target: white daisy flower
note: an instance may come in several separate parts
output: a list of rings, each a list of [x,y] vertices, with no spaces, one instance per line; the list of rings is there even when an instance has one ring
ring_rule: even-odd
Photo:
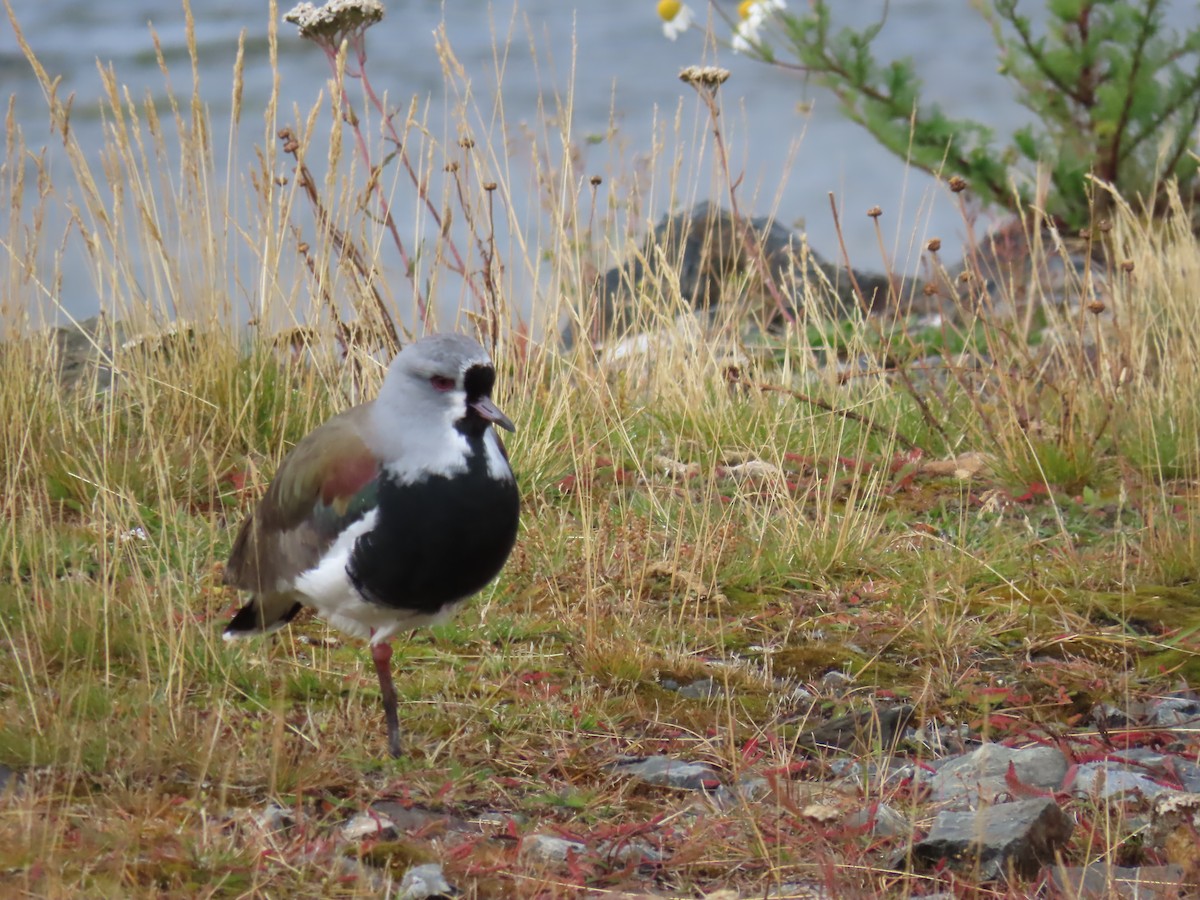
[[[663,22],[663,32],[668,39],[673,41],[691,26],[694,18],[693,10],[679,0],[659,0],[656,11]]]
[[[732,49],[738,53],[752,53],[761,42],[761,31],[764,24],[773,13],[786,9],[785,0],[742,0],[737,9],[739,20],[732,41]]]

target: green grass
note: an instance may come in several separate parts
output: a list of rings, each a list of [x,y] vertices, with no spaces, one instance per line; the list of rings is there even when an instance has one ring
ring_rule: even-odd
[[[531,340],[621,250],[603,239],[628,225],[615,204],[601,222],[537,162],[535,190],[562,216],[507,251],[506,267],[553,278],[555,303],[535,305],[544,322],[501,316],[499,403],[519,425],[508,445],[525,503],[519,544],[503,574],[454,622],[395,647],[406,758],[387,760],[374,673],[363,647],[307,617],[272,638],[226,645],[219,631],[240,600],[219,581],[233,535],[289,446],[328,415],[375,392],[383,355],[367,343],[339,342],[324,296],[364,297],[355,269],[328,235],[310,235],[288,157],[267,137],[252,200],[270,212],[243,246],[211,223],[237,216],[207,184],[216,178],[202,133],[184,131],[176,191],[160,198],[139,178],[128,136],[115,135],[113,180],[167,219],[136,228],[183,234],[209,255],[165,256],[155,279],[136,287],[125,276],[130,234],[104,229],[87,257],[121,319],[149,328],[185,296],[190,335],[116,350],[117,388],[97,394],[92,370],[65,384],[45,341],[19,310],[55,308],[36,282],[12,274],[0,284],[5,339],[0,349],[0,488],[0,763],[21,775],[0,813],[0,883],[35,896],[368,896],[415,858],[435,858],[467,897],[575,897],[585,888],[689,897],[731,886],[749,896],[785,881],[814,880],[840,896],[924,892],[936,879],[887,869],[896,844],[816,822],[802,812],[811,801],[920,810],[915,798],[875,785],[847,799],[796,768],[795,740],[804,729],[882,698],[905,698],[923,719],[954,719],[999,738],[1075,726],[1093,703],[1152,696],[1200,672],[1198,517],[1200,341],[1189,317],[1200,254],[1181,214],[1151,227],[1125,207],[1112,229],[1112,258],[1132,260],[1134,276],[1112,274],[1110,302],[1119,315],[1089,346],[1077,314],[1034,297],[1033,330],[961,311],[963,323],[909,331],[904,320],[808,321],[786,333],[743,343],[736,330],[680,340],[669,283],[647,299],[642,326],[675,334],[652,358],[617,362]],[[768,799],[695,815],[696,797],[630,782],[610,770],[620,755],[669,753],[710,764],[731,782],[744,773],[772,779]],[[363,848],[360,869],[347,870],[332,836],[341,822],[380,798],[481,824]],[[359,206],[360,170],[338,155],[324,161],[320,196],[368,261],[384,236],[378,217]],[[472,181],[449,227],[422,248],[422,288],[435,282],[456,240],[475,266],[488,219]],[[184,257],[217,285],[279,273],[255,325],[242,325],[221,292],[192,292]],[[550,868],[521,856],[513,839],[538,832],[580,836],[590,849],[568,866]],[[39,186],[45,204],[78,187],[95,222],[110,213],[81,154],[72,151],[69,183]],[[662,849],[664,863],[641,869],[599,852],[601,842],[634,834]],[[524,188],[505,167],[501,143],[478,142],[476,165],[504,198]],[[12,263],[24,249],[54,247],[53,236],[12,224],[2,246]],[[25,223],[18,135],[2,181],[17,223]],[[1108,822],[1109,846],[1073,842],[1069,862],[1092,862],[1122,844],[1131,826]],[[270,836],[253,819],[271,801],[293,812],[295,827]],[[720,689],[691,699],[663,686],[707,678]],[[839,378],[835,358],[898,366]],[[375,307],[348,298],[338,320],[369,321]],[[682,190],[683,173],[665,152],[655,170]],[[136,126],[155,145],[172,123],[152,120]],[[310,127],[344,128],[318,106]],[[432,144],[425,151],[449,159],[462,148]],[[730,381],[729,353],[739,353],[739,378]],[[496,308],[466,308],[484,323]]]

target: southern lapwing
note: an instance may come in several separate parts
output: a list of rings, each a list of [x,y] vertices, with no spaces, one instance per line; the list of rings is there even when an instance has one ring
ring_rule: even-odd
[[[225,570],[226,583],[253,594],[223,632],[227,639],[276,630],[291,621],[305,605],[340,630],[368,639],[381,690],[391,755],[401,755],[397,703],[391,671],[391,638],[395,632],[443,621],[498,574],[516,543],[520,495],[504,447],[492,424],[512,431],[515,427],[490,398],[496,371],[480,344],[459,334],[429,335],[403,349],[390,364],[378,398],[335,416],[305,437],[287,455],[253,514],[242,524]]]

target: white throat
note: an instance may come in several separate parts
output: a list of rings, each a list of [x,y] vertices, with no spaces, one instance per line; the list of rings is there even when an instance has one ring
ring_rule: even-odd
[[[370,410],[369,445],[390,475],[400,484],[410,483],[432,475],[452,476],[467,471],[469,447],[466,437],[453,426],[462,413],[455,409],[453,404],[419,402],[384,405],[377,399]],[[457,405],[465,410],[465,399]]]

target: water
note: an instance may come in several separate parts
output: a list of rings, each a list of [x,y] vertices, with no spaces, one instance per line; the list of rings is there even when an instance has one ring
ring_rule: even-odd
[[[501,86],[508,122],[537,122],[539,100],[568,90],[574,64],[574,137],[588,171],[609,176],[613,167],[652,152],[656,122],[670,121],[682,101],[686,135],[703,121],[693,90],[676,77],[684,65],[716,61],[734,73],[722,90],[725,126],[736,172],[745,173],[740,195],[743,213],[775,212],[787,224],[804,224],[812,247],[828,257],[839,258],[828,194],[836,197],[851,258],[859,268],[880,268],[880,255],[867,208],[881,206],[888,248],[901,271],[914,272],[920,247],[928,236],[941,237],[945,259],[956,258],[966,230],[951,196],[928,175],[910,169],[839,114],[835,99],[797,76],[734,55],[726,48],[706,55],[700,31],[694,30],[672,43],[663,37],[651,0],[520,0],[489,5],[481,0],[387,2],[388,14],[369,34],[370,69],[375,84],[401,103],[413,94],[430,100],[436,118],[445,108],[445,92],[432,32],[444,23],[451,46],[471,77],[478,98],[490,98],[495,85],[494,40],[513,39]],[[96,59],[111,63],[134,97],[164,95],[148,22],[162,43],[177,92],[187,94],[188,74],[183,9],[159,0],[109,0],[103,3],[13,1],[18,22],[48,71],[63,78],[59,94],[76,93],[72,125],[86,147],[101,146]],[[1028,119],[996,72],[995,51],[987,25],[966,0],[893,0],[877,48],[896,57],[913,56],[928,93],[950,115],[978,117],[1005,135]],[[202,93],[219,139],[228,116],[237,36],[247,34],[244,122],[265,107],[270,91],[266,4],[232,0],[192,0],[200,56]],[[0,95],[15,95],[17,121],[30,145],[48,144],[53,171],[66,171],[64,157],[47,127],[44,102],[6,20],[0,27]],[[307,109],[326,84],[328,69],[319,50],[285,24],[280,27],[281,110]],[[83,266],[67,266],[61,304],[73,316],[91,315],[99,304]],[[722,199],[710,177],[701,169],[688,199]],[[238,158],[248,165],[262,129],[243,127]],[[853,12],[876,16],[885,5],[879,0],[854,0]],[[655,194],[646,218],[657,219],[664,211],[665,197]],[[1199,15],[1189,3],[1174,18],[1191,27]],[[615,116],[617,138],[588,142],[586,137],[606,135]],[[703,17],[703,2],[691,2]]]

